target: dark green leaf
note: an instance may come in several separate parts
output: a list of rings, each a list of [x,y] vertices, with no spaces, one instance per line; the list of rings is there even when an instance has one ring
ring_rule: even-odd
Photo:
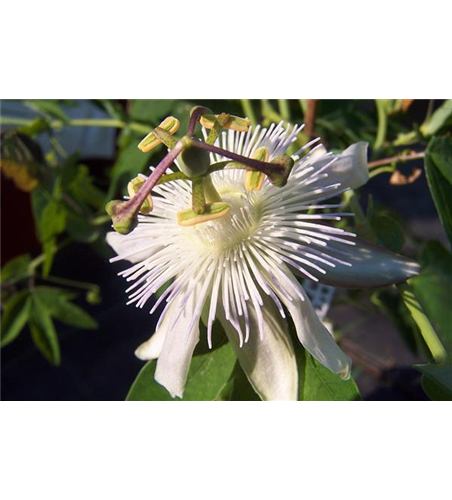
[[[59,105],[55,100],[26,100],[25,104],[31,109],[46,116],[54,117],[66,123],[70,121],[68,116],[64,112]]]
[[[449,179],[452,177],[452,138],[448,137],[438,138],[434,137],[430,142],[427,151],[425,159],[425,167],[428,184],[437,210],[441,221],[448,236],[449,240],[452,245],[452,185]]]
[[[188,376],[185,390],[183,400],[202,401],[206,401],[215,400],[228,382],[234,367],[236,359],[233,351],[231,345],[228,343],[217,349],[209,353],[193,357]],[[132,401],[143,400],[156,400],[171,401],[172,398],[164,388],[155,382],[154,375],[156,364],[156,360],[146,364],[139,374],[132,386],[126,400]]]
[[[61,361],[60,349],[57,335],[51,316],[50,312],[45,303],[41,301],[38,294],[33,294],[31,298],[30,321],[30,330],[32,338],[36,346],[46,358],[49,361],[55,365],[59,365]]]
[[[433,400],[440,401],[452,401],[452,365],[436,365],[431,364],[427,365],[420,365],[415,367],[423,373],[422,382],[421,382],[425,393]]]
[[[444,102],[432,115],[420,128],[421,131],[424,136],[430,136],[438,132],[448,121],[452,116],[452,100],[450,99]]]
[[[133,119],[139,121],[149,124],[152,129],[157,126],[159,120],[170,114],[177,101],[175,100],[168,100],[162,99],[158,100],[150,99],[135,99],[132,103],[130,115]]]
[[[299,371],[300,375],[299,384],[299,399],[307,401],[353,401],[362,400],[357,386],[353,379],[345,381],[315,360],[310,354],[305,351],[304,356],[304,363],[299,361]]]
[[[392,251],[398,253],[401,251],[404,243],[404,236],[403,231],[399,223],[390,217],[383,215],[373,216],[371,220],[371,226],[375,233],[380,244]]]
[[[31,262],[30,255],[26,254],[17,257],[9,261],[2,267],[0,279],[3,284],[8,281],[13,283],[25,278],[28,276],[28,268]]]
[[[114,196],[119,185],[122,183],[126,184],[130,179],[143,172],[148,161],[151,155],[142,153],[137,147],[139,140],[138,138],[136,141],[132,141],[129,145],[122,150],[117,159],[110,173],[111,180],[107,197],[109,200]]]
[[[236,401],[261,401],[260,397],[257,394],[252,387],[239,363],[237,362],[233,372],[232,379],[232,391],[230,397],[231,400]]]
[[[86,329],[94,329],[98,327],[97,323],[91,316],[78,306],[70,302],[70,298],[74,296],[58,288],[42,287],[37,287],[34,292],[35,296],[39,297],[40,302],[44,305],[51,315],[59,321],[68,325]]]
[[[429,242],[426,246],[421,257],[422,270],[420,275],[410,280],[410,284],[418,301],[427,315],[434,329],[440,338],[449,355],[452,356],[452,336],[451,303],[452,263],[452,255],[437,242]]]
[[[28,290],[23,290],[12,297],[6,304],[3,311],[1,321],[1,347],[5,346],[14,340],[18,336],[25,326],[28,320],[29,316],[30,307]]]

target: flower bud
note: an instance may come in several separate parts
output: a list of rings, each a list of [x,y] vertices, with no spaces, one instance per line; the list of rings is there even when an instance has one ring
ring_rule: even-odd
[[[129,181],[127,188],[129,196],[133,198],[138,191],[146,180],[139,176]],[[148,215],[153,209],[153,204],[152,199],[150,193],[140,208],[140,213],[144,215]]]
[[[162,140],[155,134],[153,129],[139,144],[138,147],[142,152],[147,152],[153,149],[157,146],[162,143]],[[180,124],[179,120],[172,116],[169,116],[162,121],[158,127],[158,128],[162,129],[171,135],[175,134],[179,128]]]
[[[135,211],[127,210],[126,203],[119,200],[112,200],[105,207],[106,211],[110,216],[112,220],[113,226],[116,231],[121,234],[129,234],[136,227],[138,223],[138,219]]]
[[[282,168],[270,173],[268,176],[269,179],[272,184],[278,187],[282,187],[286,185],[289,176],[294,164],[294,160],[289,156],[285,155],[281,155],[273,159],[270,163],[281,166]]]
[[[178,223],[180,226],[187,227],[195,225],[220,218],[228,214],[230,210],[230,204],[223,202],[214,202],[216,203],[206,204],[204,212],[201,214],[197,214],[193,209],[189,209],[180,211],[177,215]]]

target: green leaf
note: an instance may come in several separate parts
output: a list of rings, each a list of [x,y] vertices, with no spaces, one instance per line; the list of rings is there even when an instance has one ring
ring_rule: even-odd
[[[65,123],[69,123],[69,117],[64,112],[56,101],[57,100],[26,100],[24,104],[31,109],[46,116],[57,118]]]
[[[34,295],[39,297],[40,303],[44,305],[51,316],[52,316],[62,323],[84,329],[94,329],[98,327],[97,322],[91,316],[78,306],[70,302],[70,300],[74,295],[66,292],[62,289],[46,287],[37,287],[34,291]]]
[[[423,373],[422,381],[421,381],[424,392],[433,400],[438,401],[452,401],[452,365],[436,365],[431,364],[427,365],[414,366]]]
[[[55,365],[59,365],[61,361],[60,349],[57,334],[51,317],[50,312],[45,303],[40,300],[39,295],[35,293],[31,297],[30,322],[30,330],[33,341],[37,347],[48,361]]]
[[[440,338],[449,356],[452,356],[452,337],[451,304],[452,262],[452,255],[437,242],[429,242],[425,247],[421,257],[422,270],[420,274],[408,282],[412,287],[415,295],[429,319],[434,329]]]
[[[39,228],[40,238],[42,242],[50,241],[55,236],[64,231],[66,220],[66,214],[63,208],[57,201],[53,200],[47,204],[42,212],[39,224]]]
[[[418,327],[421,334],[428,348],[436,362],[443,362],[447,357],[447,353],[442,343],[427,316],[408,285],[399,285],[398,287],[401,293],[402,299],[412,318]]]
[[[404,236],[402,228],[398,222],[390,217],[383,215],[379,215],[371,218],[370,224],[376,235],[379,243],[393,252],[399,253],[403,247],[404,241]]]
[[[446,123],[452,116],[452,98],[444,102],[420,128],[420,130],[425,137],[430,136],[438,132]]]
[[[429,145],[428,153],[431,158],[444,177],[447,179],[450,184],[452,184],[452,139],[449,135],[444,137],[440,137],[434,138]]]
[[[427,151],[425,159],[425,167],[428,184],[437,210],[441,221],[452,245],[452,185],[449,180],[452,176],[452,138],[448,137],[438,138],[434,137],[430,142]]]
[[[130,115],[133,119],[139,121],[149,124],[152,129],[158,125],[157,121],[163,118],[171,112],[177,101],[175,100],[168,100],[162,99],[158,100],[150,99],[135,99],[132,103]]]
[[[14,283],[22,279],[25,279],[28,275],[28,268],[31,262],[31,258],[29,254],[24,254],[12,259],[5,264],[2,269],[0,278],[2,283],[8,282]]]
[[[121,151],[110,173],[111,180],[107,196],[107,200],[113,198],[119,185],[127,183],[131,179],[139,173],[143,172],[148,161],[151,155],[142,153],[137,147],[139,140],[135,141],[133,141]]]
[[[208,401],[215,400],[228,382],[235,365],[236,358],[231,345],[228,343],[214,351],[193,357],[188,376],[183,399],[185,401]],[[132,386],[126,399],[130,401],[148,400],[173,401],[168,392],[154,380],[156,361],[153,361],[146,364],[139,374]]]
[[[304,353],[304,362],[298,359],[300,374],[299,387],[299,400],[312,401],[354,401],[361,400],[359,390],[353,379],[345,381],[340,378],[340,376],[333,373],[322,365],[312,357],[306,350]]]
[[[1,346],[4,347],[15,339],[23,329],[28,321],[30,309],[29,294],[28,290],[23,290],[12,297],[6,304],[3,310],[1,321]]]
[[[232,390],[229,398],[233,401],[261,401],[259,396],[252,387],[239,363],[237,362],[233,372],[232,379]]]

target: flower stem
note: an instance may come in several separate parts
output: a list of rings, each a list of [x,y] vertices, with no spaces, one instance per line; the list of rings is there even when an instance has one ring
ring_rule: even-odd
[[[418,326],[421,333],[435,361],[438,363],[444,362],[447,358],[447,353],[441,341],[435,331],[429,320],[424,313],[421,306],[415,297],[408,285],[399,285],[398,287],[405,305],[411,313],[413,319]]]
[[[279,112],[281,116],[286,122],[290,121],[290,109],[289,104],[287,99],[278,99],[278,102]]]
[[[60,128],[64,126],[81,127],[96,127],[119,128],[129,128],[129,129],[139,133],[147,133],[149,130],[149,126],[134,122],[130,123],[115,119],[73,119],[68,122],[64,122],[60,120],[51,120],[49,123],[50,127],[55,128]],[[13,117],[2,117],[0,120],[0,125],[17,125],[19,126],[32,124],[33,120]]]
[[[264,162],[242,156],[219,147],[212,145],[193,139],[192,138],[190,145],[194,147],[212,152],[226,157],[238,162],[242,163],[248,167],[255,170],[262,172],[267,175],[279,170],[283,173],[284,168],[277,164]]]
[[[184,145],[180,140],[176,145],[160,162],[138,191],[135,196],[123,205],[120,210],[122,213],[131,211],[134,212],[138,212],[149,194],[158,182],[166,170],[173,162],[177,156],[181,153],[184,148]]]
[[[425,158],[425,151],[421,152],[413,152],[409,154],[402,154],[391,157],[378,160],[368,163],[369,168],[374,168],[382,166],[389,165],[393,163],[404,162],[419,159]]]
[[[385,108],[385,104],[384,100],[376,99],[376,103],[378,120],[378,125],[377,134],[374,145],[374,149],[377,150],[381,149],[383,145],[386,138],[387,128],[387,117]]]
[[[257,123],[256,117],[252,106],[251,100],[247,99],[241,99],[241,103],[245,116],[250,119],[251,122],[254,127]]]

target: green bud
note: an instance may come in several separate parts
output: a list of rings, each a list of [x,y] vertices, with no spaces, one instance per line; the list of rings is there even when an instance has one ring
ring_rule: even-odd
[[[282,187],[286,185],[289,176],[294,164],[294,160],[289,156],[285,155],[281,155],[273,159],[270,163],[282,166],[284,168],[280,170],[279,169],[269,173],[268,177],[271,183],[278,187]]]
[[[137,214],[133,211],[127,210],[126,202],[118,200],[112,200],[107,204],[105,208],[107,213],[111,217],[114,229],[121,234],[129,234],[137,226],[138,222]]]
[[[178,212],[177,217],[179,226],[187,227],[195,225],[220,218],[228,214],[230,210],[230,206],[228,203],[220,202],[215,202],[217,203],[206,204],[204,213],[198,214],[192,209],[188,209]]]
[[[129,196],[133,198],[138,191],[145,182],[143,178],[138,176],[129,182],[127,188]],[[149,194],[142,205],[140,209],[140,213],[144,215],[148,215],[152,211],[153,207],[153,202],[150,194]]]
[[[193,147],[188,147],[182,151],[177,160],[179,166],[181,171],[190,178],[196,178],[205,175],[209,169],[210,165],[210,158],[209,153],[210,152]]]

